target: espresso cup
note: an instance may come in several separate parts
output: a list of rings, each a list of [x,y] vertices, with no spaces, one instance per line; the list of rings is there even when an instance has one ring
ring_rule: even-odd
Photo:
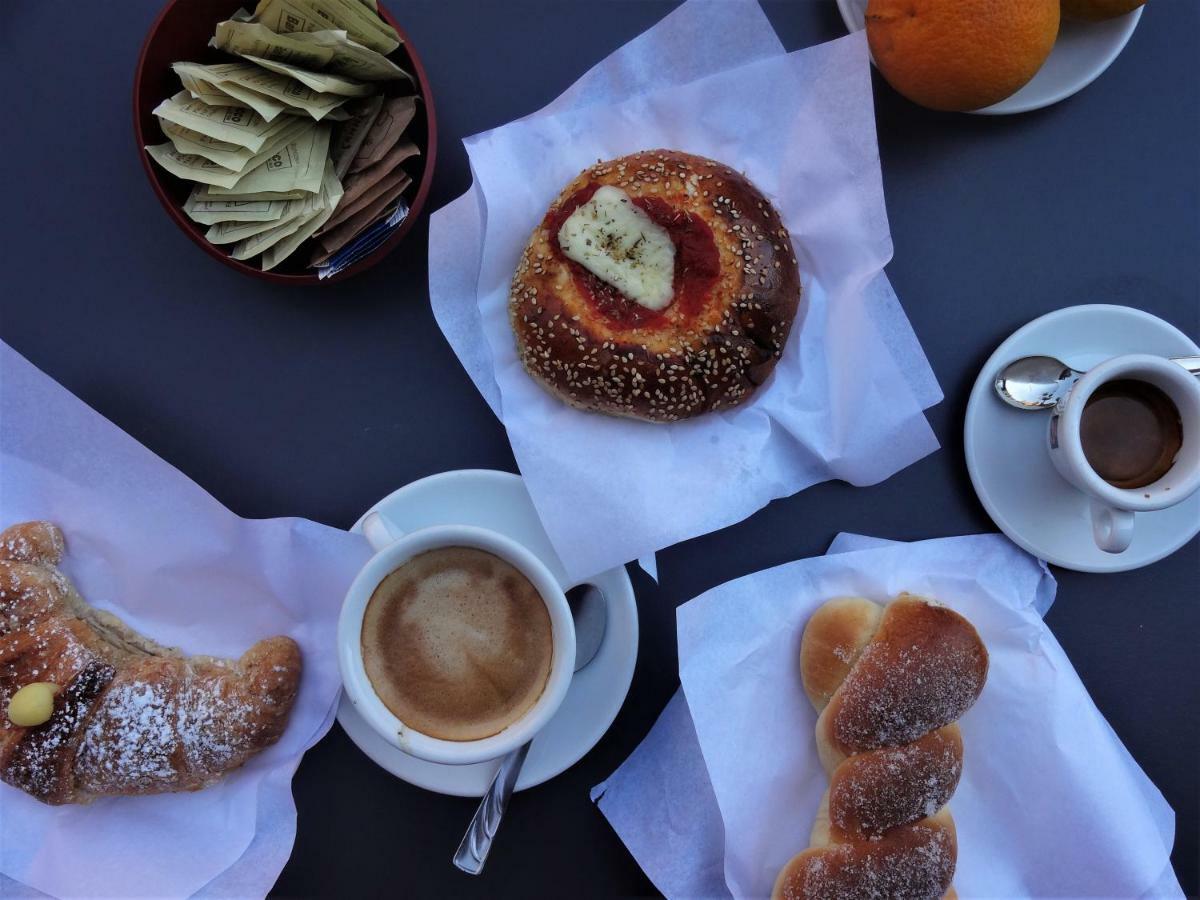
[[[364,720],[385,740],[404,752],[435,763],[466,765],[498,758],[528,742],[548,723],[566,696],[574,670],[575,634],[571,611],[559,582],[540,560],[525,547],[496,532],[472,526],[449,525],[428,527],[404,535],[376,512],[364,519],[364,532],[376,552],[357,575],[346,594],[338,624],[339,664],[346,694]],[[548,678],[541,694],[527,711],[496,734],[478,740],[448,740],[427,735],[401,721],[383,702],[368,675],[363,657],[362,634],[365,614],[372,596],[383,580],[413,558],[425,552],[454,546],[483,550],[507,562],[528,579],[544,603],[550,620],[552,656]]]
[[[1048,442],[1051,459],[1058,472],[1073,486],[1091,498],[1090,509],[1094,540],[1100,549],[1110,553],[1124,552],[1133,538],[1135,513],[1163,509],[1184,501],[1200,487],[1200,379],[1173,362],[1158,356],[1133,354],[1112,358],[1094,367],[1081,376],[1057,405],[1048,425]],[[1178,411],[1182,430],[1182,442],[1172,464],[1157,480],[1140,487],[1122,488],[1109,483],[1096,472],[1085,455],[1080,425],[1087,402],[1102,386],[1119,379],[1143,382],[1161,390]]]

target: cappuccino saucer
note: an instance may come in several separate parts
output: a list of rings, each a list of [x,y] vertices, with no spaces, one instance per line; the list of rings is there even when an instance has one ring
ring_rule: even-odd
[[[1027,323],[1000,345],[984,366],[972,390],[967,408],[964,431],[966,461],[972,483],[990,517],[1011,540],[1037,557],[1058,566],[1084,572],[1120,572],[1143,567],[1172,554],[1200,531],[1200,491],[1169,509],[1137,513],[1132,543],[1124,552],[1113,554],[1100,550],[1094,542],[1088,498],[1062,478],[1051,462],[1047,446],[1048,412],[1021,411],[1004,404],[994,392],[994,380],[1007,363],[1027,355],[1051,355],[1082,372],[1107,359],[1127,353],[1147,353],[1165,357],[1199,355],[1200,348],[1182,332],[1162,319],[1130,307],[1096,304],[1063,308]]]
[[[540,784],[571,767],[595,745],[611,725],[623,703],[631,683],[637,657],[638,621],[634,592],[627,572],[620,566],[588,580],[605,594],[609,616],[602,644],[592,662],[573,676],[568,693],[554,716],[534,740],[515,787],[518,791]],[[520,475],[490,470],[459,470],[431,476],[403,486],[367,510],[351,530],[361,534],[363,518],[376,510],[400,531],[409,532],[436,525],[471,525],[491,529],[520,543],[535,554],[565,586],[569,586],[561,564],[544,531]],[[478,798],[486,792],[499,765],[499,760],[469,765],[448,765],[429,762],[405,753],[385,740],[369,726],[343,692],[337,714],[339,724],[355,744],[378,765],[410,784],[443,794]]]

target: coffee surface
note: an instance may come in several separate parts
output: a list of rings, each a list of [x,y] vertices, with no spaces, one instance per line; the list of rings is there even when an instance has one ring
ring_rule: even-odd
[[[1102,385],[1087,400],[1080,421],[1080,439],[1087,462],[1101,478],[1118,488],[1131,489],[1143,487],[1157,481],[1170,469],[1182,445],[1182,425],[1177,408],[1162,390],[1146,382],[1130,379],[1118,379]]]
[[[552,628],[547,608],[532,583],[508,562],[482,550],[451,546],[419,554],[386,577],[375,590],[365,612],[361,638],[365,669],[379,697],[402,723],[430,737],[458,741],[478,740],[497,733],[523,716],[535,704],[547,684],[553,656]]]

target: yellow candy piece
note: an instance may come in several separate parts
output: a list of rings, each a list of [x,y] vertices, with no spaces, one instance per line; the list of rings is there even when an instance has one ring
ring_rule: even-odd
[[[60,689],[58,685],[51,683],[39,682],[27,685],[19,689],[10,699],[8,709],[8,716],[12,724],[23,727],[31,727],[43,724],[50,719],[54,708],[54,696]]]

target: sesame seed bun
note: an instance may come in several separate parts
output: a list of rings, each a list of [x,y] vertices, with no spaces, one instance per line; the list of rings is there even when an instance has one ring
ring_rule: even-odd
[[[511,287],[509,311],[522,364],[533,378],[565,402],[582,409],[657,422],[675,421],[744,403],[767,378],[779,358],[799,307],[800,277],[790,238],[774,206],[743,176],[718,162],[677,151],[652,149],[592,166],[566,186],[535,230],[521,258]],[[716,272],[683,303],[677,300],[660,313],[631,319],[601,308],[585,285],[591,274],[559,252],[557,229],[565,205],[580,192],[608,184],[635,198],[650,198],[667,203],[675,216],[715,246]],[[677,252],[676,286],[682,276]],[[618,294],[617,304],[634,304]]]

